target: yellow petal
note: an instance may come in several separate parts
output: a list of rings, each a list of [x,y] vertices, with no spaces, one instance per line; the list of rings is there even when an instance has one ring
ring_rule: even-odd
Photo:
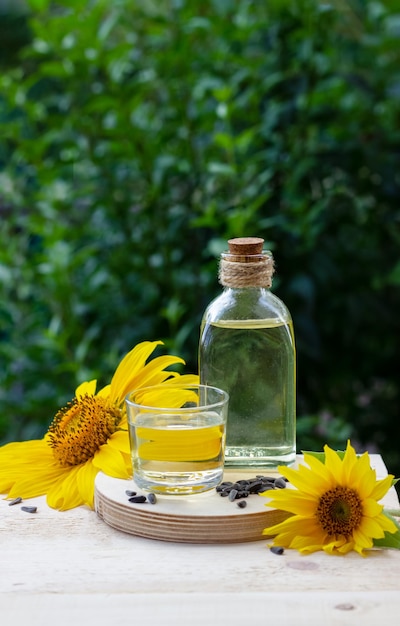
[[[317,485],[318,494],[327,491],[334,486],[337,482],[332,476],[332,474],[328,467],[318,459],[311,455],[305,454],[304,459],[309,467],[309,468],[314,476],[314,484]]]
[[[385,536],[382,530],[378,525],[376,529],[376,534],[370,534],[369,529],[364,530],[362,527],[353,531],[352,536],[355,544],[361,548],[362,550],[371,548],[373,546],[373,542],[372,537],[379,538]]]
[[[318,497],[324,489],[325,480],[304,465],[300,465],[298,469],[289,468],[284,466],[279,466],[279,470],[282,475],[289,480],[292,485],[303,492],[312,496]]]
[[[79,493],[77,485],[77,475],[81,467],[82,466],[74,466],[69,469],[65,476],[61,477],[57,481],[47,492],[47,504],[52,508],[60,510],[67,510],[85,504]]]
[[[379,515],[383,509],[383,506],[377,503],[376,500],[369,498],[362,500],[362,503],[363,515],[367,517],[374,517]]]
[[[376,519],[369,518],[365,517],[362,521],[359,528],[355,529],[353,532],[353,537],[358,532],[371,539],[371,545],[373,538],[382,538],[384,535],[384,531],[381,525]]]
[[[332,477],[337,484],[342,485],[343,483],[343,465],[342,461],[336,451],[333,450],[326,445],[324,446],[325,458],[325,464],[326,468],[330,471]]]
[[[31,440],[33,441],[11,443],[0,448],[0,493],[8,493],[10,497],[19,497],[29,498],[44,495],[48,489],[58,478],[64,474],[64,470],[54,462],[52,451],[44,440]]]
[[[357,475],[358,459],[354,448],[351,446],[348,440],[347,446],[344,457],[342,461],[342,468],[343,484],[348,485],[353,483],[354,487],[354,474]]]
[[[97,380],[91,380],[93,381],[84,382],[78,386],[75,392],[75,396],[76,398],[80,398],[86,395],[93,396],[95,395],[96,390]]]
[[[370,467],[370,458],[368,453],[364,453],[358,460],[357,464],[353,467],[348,479],[348,484],[353,486],[353,487],[359,494],[362,499],[370,497],[371,491],[373,490],[376,480],[376,472]]]
[[[309,517],[314,516],[317,504],[315,499],[301,493],[297,493],[293,490],[288,489],[287,491],[294,492],[286,499],[273,499],[269,506],[290,512],[294,514]]]
[[[155,358],[150,362],[145,365],[140,373],[140,387],[153,386],[162,383],[169,377],[175,377],[179,376],[176,372],[170,371],[163,371],[168,367],[179,363],[183,364],[185,362],[177,357],[165,355],[167,356],[160,356]],[[127,390],[134,390],[132,388]]]
[[[382,499],[383,497],[391,487],[394,476],[393,475],[389,475],[382,480],[378,480],[374,486],[370,494],[370,497],[378,501]]]
[[[120,404],[130,389],[133,382],[138,377],[140,381],[140,374],[145,365],[146,361],[158,345],[162,345],[161,341],[153,342],[142,342],[137,345],[129,352],[124,357],[119,364],[111,380],[110,401],[116,404]]]
[[[119,430],[112,435],[108,440],[107,446],[108,445],[113,448],[126,454],[130,454],[130,446],[129,435],[127,431]]]
[[[346,554],[354,549],[354,542],[348,541],[343,537],[329,542],[322,546],[322,548],[326,553],[331,554]]]
[[[263,530],[263,534],[274,535],[272,534],[287,533],[292,533],[294,537],[298,535],[308,535],[311,527],[315,527],[315,521],[311,518],[305,518],[298,516],[292,516],[294,517],[289,517],[284,521],[270,527],[268,527]]]
[[[111,389],[111,385],[109,384],[107,385],[98,391],[97,395],[104,398],[108,398],[110,395]]]
[[[112,477],[119,478],[129,478],[132,472],[128,471],[126,460],[121,452],[112,447],[105,444],[96,452],[93,458],[93,465],[99,470]]]
[[[76,481],[78,490],[82,503],[93,509],[94,504],[94,486],[95,480],[98,470],[91,462],[87,462],[81,467],[77,473],[76,477]]]
[[[382,513],[376,518],[379,523],[384,531],[386,532],[393,533],[397,532],[397,527],[393,521],[393,520],[389,519],[384,513]]]
[[[308,554],[316,551],[321,550],[325,540],[325,535],[320,529],[316,529],[314,532],[310,532],[307,536],[295,536],[290,543],[289,547],[295,549],[299,550],[302,554]]]

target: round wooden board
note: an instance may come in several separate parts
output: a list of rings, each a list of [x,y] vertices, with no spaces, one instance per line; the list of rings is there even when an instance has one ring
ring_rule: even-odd
[[[265,540],[266,536],[262,534],[263,529],[286,519],[290,514],[266,506],[268,499],[259,495],[251,495],[246,499],[247,507],[242,509],[238,507],[236,502],[231,502],[226,498],[222,498],[215,490],[191,496],[173,496],[157,495],[157,502],[153,505],[148,502],[141,504],[129,502],[126,490],[137,491],[138,495],[144,492],[137,488],[133,480],[114,479],[100,472],[96,477],[95,488],[95,509],[100,518],[113,528],[131,534],[147,538],[174,542],[195,543],[234,543]],[[223,480],[235,480],[240,477],[226,472]]]

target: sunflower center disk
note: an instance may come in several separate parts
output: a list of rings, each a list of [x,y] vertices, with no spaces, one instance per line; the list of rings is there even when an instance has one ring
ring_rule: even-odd
[[[74,398],[68,405],[57,412],[48,430],[49,443],[53,450],[54,456],[57,462],[66,467],[81,464],[92,458],[101,445],[105,444],[111,435],[117,430],[121,417],[121,412],[118,407],[109,405],[105,399],[98,396],[85,396],[78,398]]]
[[[316,513],[317,518],[324,531],[331,535],[343,535],[347,537],[351,536],[352,532],[358,528],[362,520],[363,511],[362,506],[362,502],[357,492],[349,487],[338,486],[322,494],[319,501]]]

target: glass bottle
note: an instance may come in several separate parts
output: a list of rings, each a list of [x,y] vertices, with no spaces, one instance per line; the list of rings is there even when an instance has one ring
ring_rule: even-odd
[[[224,289],[221,295],[211,302],[205,311],[201,325],[199,348],[199,371],[201,383],[219,387],[229,393],[229,402],[225,462],[226,467],[275,467],[280,464],[289,465],[294,462],[296,453],[296,359],[293,325],[290,313],[284,303],[270,291],[273,272],[273,259],[270,251],[263,251],[264,239],[250,237],[228,240],[229,252],[221,254],[219,280]]]

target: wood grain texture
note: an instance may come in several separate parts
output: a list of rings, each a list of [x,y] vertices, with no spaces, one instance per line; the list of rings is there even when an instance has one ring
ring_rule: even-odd
[[[135,535],[152,539],[190,543],[232,543],[265,540],[262,529],[287,519],[288,513],[267,507],[267,498],[256,495],[248,496],[245,509],[238,508],[236,503],[220,496],[214,489],[205,493],[189,496],[168,496],[158,495],[156,504],[129,502],[126,490],[137,491],[138,494],[145,493],[132,481],[120,480],[101,474],[97,475],[95,493],[95,508],[101,519],[114,528]],[[226,471],[223,479],[234,482],[243,475],[236,472]],[[257,473],[253,470],[252,477]]]

